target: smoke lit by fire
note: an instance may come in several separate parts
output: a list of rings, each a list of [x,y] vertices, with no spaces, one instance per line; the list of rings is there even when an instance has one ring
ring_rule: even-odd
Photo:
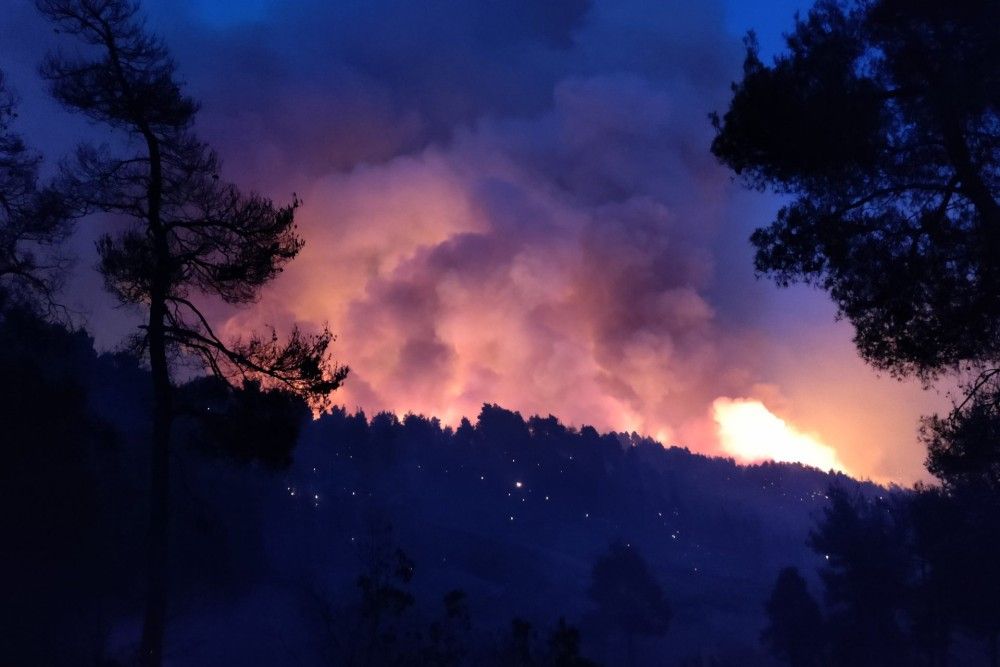
[[[338,336],[334,353],[353,371],[335,400],[350,409],[422,412],[452,424],[491,401],[526,414],[553,414],[567,424],[643,434],[709,454],[727,453],[742,460],[792,460],[884,478],[913,479],[921,469],[921,449],[912,428],[924,406],[890,382],[877,385],[850,345],[850,331],[832,328],[827,296],[816,292],[796,302],[753,278],[749,231],[771,219],[778,203],[744,196],[707,150],[714,134],[707,113],[725,108],[744,53],[738,35],[727,32],[723,2],[656,4],[635,0],[558,0],[529,11],[537,3],[411,2],[332,3],[324,1],[230,3],[232,12],[209,0],[145,0],[153,23],[171,47],[190,93],[203,103],[197,130],[225,158],[225,177],[286,202],[295,191],[304,201],[297,217],[306,248],[251,309],[212,311],[218,329],[234,336],[270,324],[285,332],[294,321],[313,331],[327,322]],[[28,4],[13,3],[3,44],[5,69],[25,97],[19,125],[49,157],[65,155],[80,139],[35,83],[38,63],[54,35]],[[741,396],[793,405],[796,423],[824,437],[802,434],[751,400],[716,399],[720,396]],[[95,335],[109,348],[131,329],[111,326],[122,311],[95,315]],[[100,287],[89,270],[73,281],[89,309]],[[80,267],[91,266],[96,224],[79,237]]]

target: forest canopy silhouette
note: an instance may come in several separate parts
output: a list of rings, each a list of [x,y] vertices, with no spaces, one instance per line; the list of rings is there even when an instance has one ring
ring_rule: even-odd
[[[924,418],[919,438],[928,446],[927,468],[940,482],[940,488],[919,487],[907,501],[864,505],[838,493],[809,541],[831,561],[821,573],[834,614],[824,623],[834,638],[826,657],[814,651],[821,624],[796,573],[783,571],[767,608],[773,622],[763,639],[791,664],[820,664],[830,657],[839,664],[911,664],[918,657],[903,658],[914,643],[899,619],[909,614],[911,628],[920,628],[925,664],[946,664],[954,626],[986,639],[990,665],[998,665],[997,630],[992,589],[993,570],[976,559],[996,554],[990,543],[1000,527],[996,501],[997,350],[1000,202],[1000,7],[990,2],[880,2],[818,2],[787,37],[787,50],[765,64],[752,34],[748,36],[742,81],[734,84],[730,109],[711,118],[717,132],[711,151],[751,187],[771,189],[791,197],[771,225],[752,234],[758,272],[785,286],[799,280],[822,287],[854,327],[856,348],[871,365],[900,376],[916,375],[930,384],[945,374],[958,379],[963,390],[949,415]]]

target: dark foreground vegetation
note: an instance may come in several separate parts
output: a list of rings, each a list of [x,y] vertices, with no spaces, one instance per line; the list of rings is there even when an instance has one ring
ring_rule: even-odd
[[[173,456],[168,662],[179,664],[367,665],[408,664],[585,665],[584,656],[602,664],[773,664],[768,653],[795,665],[853,665],[986,664],[1000,624],[997,511],[987,494],[891,490],[793,464],[740,466],[633,436],[567,428],[552,417],[527,419],[492,404],[454,430],[425,417],[352,414],[337,408],[314,422],[306,403],[287,393],[200,379],[177,389],[180,412]],[[151,409],[147,374],[129,354],[95,354],[88,336],[15,309],[0,317],[0,378],[7,459],[0,501],[5,534],[12,537],[0,568],[12,604],[3,606],[1,653],[9,664],[128,664],[143,600],[148,415]]]
[[[793,564],[812,581],[817,564],[831,564],[802,543],[832,484],[865,503],[892,492],[796,465],[739,466],[629,435],[568,428],[551,417],[525,419],[498,406],[485,405],[477,420],[452,430],[427,417],[350,414],[338,408],[314,422],[301,399],[249,385],[238,390],[206,378],[179,387],[171,495],[170,615],[166,659],[173,664],[271,664],[275,665],[410,664],[584,665],[583,657],[606,664],[681,664],[769,664],[758,644],[770,584],[784,565]],[[133,656],[143,601],[147,447],[151,402],[147,374],[129,354],[96,355],[87,336],[14,309],[0,318],[0,376],[6,459],[0,503],[10,546],[2,555],[3,586],[14,603],[3,607],[1,654],[6,664],[111,664]]]
[[[826,290],[842,316],[853,324],[858,351],[873,367],[932,385],[944,378],[962,387],[949,414],[925,418],[920,435],[928,449],[927,468],[940,485],[870,504],[837,492],[809,541],[829,561],[821,571],[827,610],[821,614],[795,570],[783,571],[767,606],[771,622],[764,641],[791,664],[954,664],[954,631],[980,639],[991,666],[998,664],[997,548],[1000,543],[1000,336],[1000,4],[990,1],[879,0],[850,2],[822,0],[797,19],[783,51],[766,63],[749,34],[742,79],[734,85],[729,110],[712,118],[718,132],[711,151],[750,187],[782,193],[787,200],[770,225],[753,233],[757,270],[782,285],[800,281]]]

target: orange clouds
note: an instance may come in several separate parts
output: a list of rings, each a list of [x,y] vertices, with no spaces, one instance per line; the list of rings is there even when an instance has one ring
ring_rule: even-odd
[[[350,407],[424,412],[453,422],[489,401],[528,413],[554,414],[566,422],[641,433],[708,453],[726,452],[711,407],[719,396],[757,399],[781,418],[833,448],[846,469],[882,480],[912,481],[921,475],[923,452],[915,437],[917,416],[942,403],[913,386],[876,378],[855,356],[848,325],[836,324],[826,294],[801,290],[781,291],[753,278],[749,230],[769,222],[779,201],[740,193],[707,151],[713,132],[705,114],[725,107],[743,54],[738,40],[725,32],[720,3],[651,3],[634,0],[566,1],[562,14],[533,13],[514,3],[333,3],[308,0],[266,14],[261,23],[204,26],[169,2],[149,0],[153,23],[171,45],[193,95],[203,102],[198,131],[226,157],[226,177],[286,201],[294,190],[305,201],[298,218],[306,248],[253,309],[236,313],[219,307],[214,316],[228,335],[265,324],[329,325],[339,335],[335,354],[354,371],[336,400]],[[10,14],[9,66],[24,80],[24,123],[51,157],[68,153],[83,132],[32,89],[36,64],[52,33],[32,12]],[[87,269],[71,280],[72,305],[94,312],[93,329],[103,347],[112,347],[135,327],[129,313],[108,307],[97,277]],[[96,225],[83,227],[75,242],[84,268],[92,265]]]
[[[920,467],[888,468],[863,429],[828,421],[831,414],[864,411],[843,393],[824,414],[808,407],[840,380],[831,375],[810,383],[808,366],[773,365],[801,343],[776,339],[748,324],[722,326],[711,296],[716,258],[713,242],[721,234],[731,234],[726,217],[727,177],[705,156],[690,152],[696,136],[707,145],[707,128],[689,113],[680,113],[667,93],[634,76],[570,80],[556,88],[554,110],[525,121],[484,121],[444,145],[316,180],[305,192],[300,222],[307,248],[255,310],[228,320],[229,332],[264,323],[329,323],[339,336],[336,354],[353,372],[336,399],[350,408],[430,414],[452,423],[490,401],[527,414],[554,414],[567,423],[638,432],[708,453],[727,453],[746,460],[773,457],[888,479],[913,479]],[[755,401],[732,402],[719,396],[762,396],[762,382],[774,383],[769,404],[784,400],[818,437],[803,434]],[[854,381],[866,386],[872,377],[842,342],[830,361],[840,372],[851,363]],[[826,354],[832,349],[826,320],[810,339]],[[633,114],[607,108],[624,100],[641,112]],[[914,417],[896,414],[896,427]]]
[[[638,432],[711,454],[726,453],[733,436],[712,418],[719,397],[782,398],[787,429],[813,432],[833,453],[795,459],[826,465],[833,461],[857,474],[908,481],[919,476],[921,458],[908,448],[917,411],[913,406],[869,414],[837,375],[849,368],[851,381],[868,396],[878,393],[870,372],[855,358],[842,327],[830,335],[831,314],[825,311],[812,332],[796,329],[794,302],[779,316],[769,312],[784,297],[754,283],[745,239],[753,224],[764,224],[770,214],[734,208],[731,180],[707,152],[712,133],[704,112],[721,105],[725,86],[704,85],[699,72],[673,68],[670,74],[613,73],[564,76],[550,89],[551,101],[530,112],[480,116],[393,158],[377,151],[377,162],[359,162],[347,171],[316,172],[314,161],[345,146],[379,144],[381,131],[391,138],[399,128],[361,124],[345,138],[332,120],[329,150],[315,137],[303,179],[300,225],[307,247],[254,310],[231,317],[224,326],[231,334],[259,324],[328,323],[337,334],[336,355],[353,373],[336,398],[349,408],[432,414],[451,424],[490,401],[526,413],[554,414],[567,423]],[[286,155],[273,180],[291,182]],[[836,370],[821,375],[811,366],[823,358]],[[769,397],[759,395],[762,382],[777,386]],[[587,28],[580,39],[597,39],[597,28]]]
[[[715,327],[713,309],[702,293],[712,273],[707,241],[719,225],[718,210],[709,204],[692,213],[691,193],[720,192],[726,177],[717,169],[709,178],[682,158],[682,147],[707,130],[666,111],[668,96],[635,76],[566,82],[557,89],[555,110],[532,121],[484,123],[444,147],[318,180],[305,194],[301,225],[308,246],[256,311],[228,321],[229,331],[267,321],[329,322],[339,334],[338,355],[355,371],[338,399],[351,407],[424,412],[453,421],[461,415],[476,414],[483,402],[496,402],[527,413],[553,413],[572,423],[671,435],[714,397],[705,377],[724,387],[735,357]],[[608,100],[625,98],[646,111],[637,115],[610,109]]]

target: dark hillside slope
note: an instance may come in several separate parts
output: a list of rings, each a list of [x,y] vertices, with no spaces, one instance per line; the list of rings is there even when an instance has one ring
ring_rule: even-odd
[[[441,597],[455,588],[464,591],[468,613],[465,664],[503,664],[501,645],[515,615],[531,622],[540,646],[561,616],[580,630],[584,653],[609,665],[620,664],[623,639],[597,617],[588,593],[594,563],[617,541],[639,553],[663,588],[673,616],[666,636],[636,641],[640,664],[676,664],[684,657],[719,658],[718,664],[767,664],[758,645],[765,599],[779,569],[790,564],[813,574],[819,559],[804,544],[832,484],[873,496],[887,492],[879,487],[796,465],[741,466],[631,436],[568,428],[552,417],[525,419],[498,406],[485,405],[476,421],[451,430],[425,417],[351,414],[339,409],[312,422],[301,408],[253,390],[235,394],[202,379],[181,390],[181,426],[173,446],[170,650],[172,664],[343,665],[344,646],[358,641],[358,621],[364,613],[357,577],[374,573],[398,547],[408,556],[405,578],[382,570],[382,583],[415,603],[395,620],[399,642],[412,642],[441,615]],[[0,380],[6,482],[0,489],[4,533],[13,546],[0,557],[1,582],[15,603],[5,606],[4,626],[17,629],[0,642],[0,664],[79,664],[79,656],[128,656],[141,609],[142,547],[145,532],[148,402],[146,372],[124,356],[97,355],[88,336],[12,314],[0,320]],[[288,409],[286,428],[264,428],[258,411]]]
[[[378,414],[369,423],[363,415],[335,411],[305,428],[293,465],[285,476],[284,507],[274,513],[276,534],[285,546],[301,542],[300,531],[318,532],[312,539],[349,573],[350,546],[362,539],[375,517],[392,523],[396,540],[418,564],[414,585],[438,593],[456,586],[467,591],[475,619],[498,628],[514,614],[542,623],[561,613],[580,623],[597,656],[606,630],[589,620],[588,584],[594,561],[616,540],[630,545],[642,554],[664,586],[675,615],[667,637],[646,647],[650,653],[675,656],[756,653],[764,600],[780,567],[792,564],[812,573],[818,561],[804,543],[831,485],[850,487],[872,495],[886,492],[883,488],[798,465],[774,464],[739,466],[731,460],[701,456],[633,435],[599,434],[592,428],[569,429],[552,417],[527,419],[495,405],[485,405],[474,425],[467,422],[454,431],[424,417]],[[289,512],[309,516],[308,525],[286,519]],[[279,564],[295,556],[277,548]]]

